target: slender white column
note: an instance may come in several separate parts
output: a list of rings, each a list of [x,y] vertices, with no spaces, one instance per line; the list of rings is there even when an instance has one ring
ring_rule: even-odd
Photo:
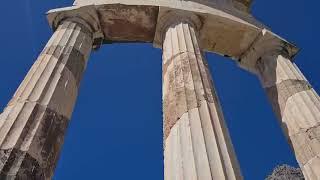
[[[0,116],[0,179],[51,179],[59,154],[64,138],[64,134],[70,119],[76,99],[81,78],[86,66],[88,57],[92,48],[92,33],[90,28],[87,24],[83,24],[69,20],[65,20],[57,29],[23,81],[14,96]]]
[[[197,180],[234,180],[242,179],[239,167],[218,100],[212,82],[207,62],[203,56],[198,43],[196,29],[190,21],[182,19],[171,24],[166,28],[163,45],[163,100],[164,122],[164,152],[165,180]]]
[[[274,110],[280,121],[283,130],[288,139],[289,142],[292,147],[301,168],[306,179],[313,180],[320,180],[320,99],[318,95],[308,82],[295,64],[289,59],[286,51],[281,50],[279,51],[271,51],[260,58],[257,62],[256,66],[258,74],[262,84],[265,89]]]

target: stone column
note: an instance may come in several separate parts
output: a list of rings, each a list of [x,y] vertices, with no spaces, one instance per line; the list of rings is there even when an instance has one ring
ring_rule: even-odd
[[[167,23],[164,27],[163,40],[163,100],[164,122],[164,171],[166,180],[213,180],[234,180],[242,179],[239,167],[223,116],[220,105],[213,86],[207,62],[203,56],[197,40],[197,30],[200,21],[194,22],[195,18],[188,19],[185,15],[174,17],[170,15],[168,19],[163,22]],[[172,19],[178,19],[173,22]]]
[[[293,149],[297,159],[306,179],[312,180],[316,180],[320,179],[320,99],[318,95],[308,82],[295,64],[289,59],[286,51],[277,51],[266,55],[257,61],[257,69],[258,75],[272,105],[273,109],[281,123],[284,132],[289,142]]]
[[[272,105],[274,111],[279,120],[283,130],[296,156],[297,160],[306,179],[311,180],[320,180],[320,99],[318,95],[291,59],[297,53],[297,48],[288,42],[264,28],[259,36],[248,50],[242,57],[239,64],[244,68],[256,74],[259,78],[265,90]]]
[[[92,33],[90,26],[80,19],[76,20],[71,19],[67,19],[59,26],[32,67],[0,117],[0,179],[50,179],[54,170],[64,138],[65,131],[69,122],[77,96],[81,78],[86,66],[88,57],[91,51],[93,42]]]

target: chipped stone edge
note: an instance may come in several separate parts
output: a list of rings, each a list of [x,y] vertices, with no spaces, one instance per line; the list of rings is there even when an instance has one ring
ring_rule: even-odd
[[[193,15],[198,17],[202,22],[204,24],[214,17],[216,16],[242,25],[242,26],[246,26],[257,30],[258,31],[264,28],[269,28],[267,27],[248,15],[243,16],[239,15],[240,16],[235,16],[226,12],[225,12],[221,9],[217,9],[213,7],[210,7],[210,11],[205,9],[189,9],[188,7],[178,6],[159,6],[159,11],[156,30],[153,45],[156,48],[162,48],[162,31],[163,17],[167,17],[167,13],[173,12],[176,12],[188,14],[193,14]],[[200,27],[199,32],[201,32],[203,28],[201,29]],[[203,24],[202,27],[204,27]],[[206,48],[203,49],[206,50]]]
[[[299,48],[295,45],[282,38],[276,34],[267,29],[262,29],[261,31],[255,39],[251,44],[251,45],[247,50],[247,51],[242,54],[238,60],[238,65],[242,68],[252,73],[257,74],[256,65],[257,61],[264,56],[277,54],[282,54],[288,56],[293,62],[293,59],[297,54],[299,52]]]
[[[97,9],[102,6],[109,5],[119,5],[138,6],[146,3],[145,5],[159,8],[160,10],[169,9],[173,11],[183,11],[187,13],[191,13],[195,14],[201,18],[206,20],[202,22],[207,22],[214,18],[219,17],[224,19],[238,24],[242,26],[246,26],[251,29],[256,29],[253,31],[258,31],[262,28],[268,28],[258,21],[250,14],[238,11],[233,11],[224,7],[217,6],[212,4],[208,5],[195,2],[186,2],[182,1],[178,3],[173,3],[169,0],[159,1],[152,1],[148,2],[145,0],[141,2],[137,1],[133,1],[119,0],[115,1],[111,0],[107,0],[97,4],[92,4],[78,5],[69,7],[50,10],[47,14],[48,19],[50,26],[54,29],[57,23],[56,21],[60,21],[67,17],[79,17],[85,20],[88,18],[85,14],[92,14],[94,18],[94,24],[98,24],[98,29],[94,29],[96,33],[95,34],[96,37],[103,38],[103,32],[100,26]],[[159,41],[154,37],[154,43],[155,47],[159,47]],[[159,16],[162,16],[164,14],[159,11]],[[195,8],[191,7],[192,4],[197,5]]]

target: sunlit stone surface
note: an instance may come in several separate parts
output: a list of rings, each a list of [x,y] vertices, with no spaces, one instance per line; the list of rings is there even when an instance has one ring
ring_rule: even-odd
[[[301,73],[295,64],[294,64],[283,55],[278,55],[276,54],[271,56],[265,57],[258,62],[257,67],[259,72],[259,76],[269,98],[274,110],[281,122],[282,127],[287,137],[289,142],[292,146],[297,159],[302,170],[307,179],[318,179],[320,176],[320,156],[319,158],[320,150],[320,99],[318,95]]]
[[[163,88],[165,180],[181,179],[204,180],[208,179],[221,180],[242,179],[240,169],[233,148],[206,62],[201,52],[214,52],[237,61],[241,67],[257,75],[266,91],[274,110],[291,145],[306,179],[320,180],[320,102],[320,98],[292,61],[298,50],[295,46],[275,34],[267,27],[255,19],[250,13],[251,0],[126,0],[75,0],[74,6],[50,10],[47,16],[49,24],[55,32],[45,48],[29,72],[14,96],[0,117],[0,179],[50,179],[57,161],[64,134],[72,113],[82,75],[92,48],[97,50],[103,43],[122,42],[148,42],[163,50]]]
[[[312,87],[299,69],[291,59],[294,54],[294,48],[284,40],[278,38],[272,33],[264,30],[248,51],[242,58],[240,65],[248,70],[257,74],[273,108],[274,111],[278,118],[289,143],[291,146],[302,171],[306,179],[313,180],[320,179],[320,125],[320,97]]]
[[[241,173],[224,120],[222,112],[212,82],[207,62],[203,56],[197,40],[197,32],[194,24],[180,17],[171,17],[169,18],[176,18],[176,21],[169,25],[164,36],[163,51],[163,94],[164,128],[164,157],[165,179],[169,180],[188,179],[193,180],[197,179],[201,180],[222,179],[234,180],[242,179]]]
[[[65,21],[56,31],[32,67],[0,117],[0,179],[21,179],[25,180],[38,179],[50,179],[53,173],[64,138],[64,134],[70,119],[77,96],[81,78],[86,66],[88,57],[92,47],[92,33],[88,28],[81,24],[70,21]]]

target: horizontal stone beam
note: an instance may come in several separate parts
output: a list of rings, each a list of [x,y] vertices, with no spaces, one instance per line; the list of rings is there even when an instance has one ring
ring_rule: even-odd
[[[161,33],[157,26],[161,21],[163,16],[169,12],[176,11],[188,13],[192,13],[201,19],[202,25],[199,31],[199,39],[200,47],[205,51],[212,52],[238,60],[251,46],[263,29],[267,29],[267,27],[260,23],[249,13],[238,10],[226,3],[218,3],[214,1],[201,1],[201,3],[196,1],[181,1],[159,0],[155,1],[145,0],[98,0],[94,1],[76,1],[74,6],[65,8],[55,9],[48,12],[48,20],[53,29],[56,23],[61,19],[72,16],[80,17],[86,19],[90,18],[94,19],[94,28],[96,28],[96,39],[103,38],[104,43],[121,42],[145,42],[152,43],[157,47],[161,48],[162,44]]]
[[[224,1],[218,0],[190,0],[188,1],[195,2],[196,2],[204,4],[220,4],[232,7],[239,10],[246,12],[249,12],[253,0],[222,0]],[[100,4],[105,4],[110,2],[110,0],[75,0],[74,5],[83,5]]]

